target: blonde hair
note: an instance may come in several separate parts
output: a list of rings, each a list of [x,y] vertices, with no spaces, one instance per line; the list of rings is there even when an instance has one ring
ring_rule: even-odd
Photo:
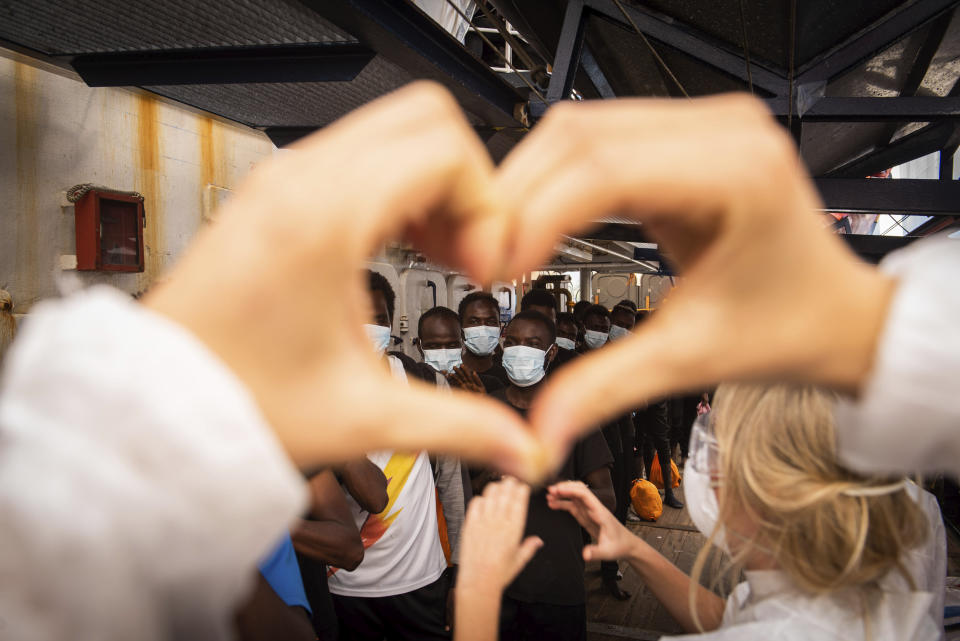
[[[772,557],[798,588],[815,596],[850,587],[863,588],[875,583],[896,568],[913,587],[914,581],[901,563],[902,551],[921,545],[929,533],[926,515],[904,489],[903,478],[870,477],[849,470],[838,463],[833,412],[836,396],[809,385],[722,385],[717,392],[711,417],[719,453],[718,524],[725,524],[726,540],[738,544],[730,569],[739,568],[746,557],[758,550]],[[696,559],[691,587],[691,606],[695,605],[694,591],[710,550],[707,544]],[[751,523],[756,529],[746,538],[728,526],[735,521]],[[708,533],[711,543],[717,532]],[[700,625],[692,606],[695,622]]]

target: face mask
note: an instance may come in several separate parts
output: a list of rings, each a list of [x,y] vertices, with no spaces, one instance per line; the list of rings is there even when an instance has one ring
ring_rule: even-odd
[[[499,327],[482,326],[464,328],[464,344],[470,352],[478,356],[486,356],[492,354],[499,343],[500,335],[500,331]]]
[[[711,486],[709,475],[697,469],[691,462],[692,457],[685,463],[683,476],[684,492],[690,517],[698,529],[704,536],[709,537],[717,525],[719,511],[717,499],[714,491]],[[723,527],[717,529],[713,542],[718,547],[729,554],[725,539]]]
[[[462,350],[458,348],[454,349],[429,349],[423,351],[424,362],[437,371],[446,373],[451,371],[462,364]]]
[[[557,337],[556,343],[560,348],[572,351],[575,350],[576,345],[574,341],[570,339],[562,337]]]
[[[597,349],[603,346],[608,341],[608,334],[592,330],[586,330],[584,337],[585,342],[590,349]]]
[[[526,346],[512,346],[504,349],[502,363],[510,381],[519,387],[529,387],[541,381],[545,375],[545,363],[546,351]]]
[[[368,337],[378,355],[385,353],[391,342],[391,328],[379,325],[365,324],[364,327],[367,333]]]
[[[609,340],[613,341],[621,339],[631,335],[632,332],[618,325],[611,325],[609,336]]]

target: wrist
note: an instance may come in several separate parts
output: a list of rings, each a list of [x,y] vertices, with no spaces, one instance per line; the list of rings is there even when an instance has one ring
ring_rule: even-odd
[[[832,338],[820,365],[823,369],[818,378],[842,392],[856,396],[861,391],[873,368],[877,350],[896,288],[896,281],[873,267],[861,264],[848,275],[843,300],[838,300],[835,308],[834,321],[829,328]]]
[[[473,575],[468,572],[460,571],[456,576],[456,580],[454,586],[459,590],[471,594],[473,599],[481,598],[498,601],[501,597],[503,591],[505,587],[502,583],[489,576]]]

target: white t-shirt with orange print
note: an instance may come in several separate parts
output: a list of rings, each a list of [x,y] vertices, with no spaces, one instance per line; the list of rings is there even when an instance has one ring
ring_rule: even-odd
[[[392,596],[411,592],[437,581],[447,567],[438,532],[435,486],[431,464],[426,452],[412,453],[385,451],[371,454],[367,457],[383,471],[387,479],[388,505],[381,514],[371,514],[363,509],[347,494],[347,499],[360,532],[365,551],[364,559],[356,569],[350,572],[333,568],[329,577],[329,589],[331,593],[344,596],[371,597]],[[404,374],[402,368],[393,366],[394,357],[390,357],[393,374],[399,378]]]

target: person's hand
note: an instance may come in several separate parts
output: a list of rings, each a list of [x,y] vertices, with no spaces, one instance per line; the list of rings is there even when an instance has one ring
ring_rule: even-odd
[[[590,535],[593,543],[584,546],[583,557],[585,561],[600,560],[616,560],[628,557],[636,546],[638,539],[620,523],[617,519],[585,484],[577,481],[566,481],[548,487],[547,499],[550,509],[568,511]]]
[[[457,592],[469,598],[474,591],[500,594],[513,580],[543,544],[542,540],[535,536],[523,538],[530,490],[528,486],[508,476],[501,481],[488,484],[481,496],[475,497],[470,501],[461,535]]]
[[[551,448],[554,462],[561,461],[573,440],[599,422],[667,394],[709,387],[723,380],[775,379],[813,382],[853,392],[867,377],[894,283],[858,260],[840,241],[823,229],[815,212],[821,205],[790,138],[757,100],[739,94],[682,101],[647,98],[557,104],[500,166],[495,185],[513,225],[503,276],[532,270],[550,256],[559,233],[573,233],[612,213],[637,219],[684,276],[666,303],[630,337],[558,370],[536,401],[529,416],[544,445]],[[638,375],[638,366],[651,375]]]
[[[464,270],[480,281],[491,277],[506,230],[499,208],[490,202],[492,161],[451,95],[434,84],[416,83],[357,110],[255,169],[220,213],[216,222],[204,230],[167,277],[146,295],[144,304],[187,328],[202,341],[244,382],[290,455],[300,465],[347,460],[375,448],[428,449],[488,462],[527,478],[541,475],[544,463],[539,446],[516,414],[498,402],[468,394],[439,395],[422,384],[396,382],[374,353],[361,327],[371,319],[369,298],[362,276],[365,261],[385,239],[407,237],[437,261]]]
[[[465,391],[482,394],[486,392],[484,385],[478,374],[474,371],[469,369],[465,366],[461,365],[452,369],[454,370],[447,375],[447,381],[453,386]]]

